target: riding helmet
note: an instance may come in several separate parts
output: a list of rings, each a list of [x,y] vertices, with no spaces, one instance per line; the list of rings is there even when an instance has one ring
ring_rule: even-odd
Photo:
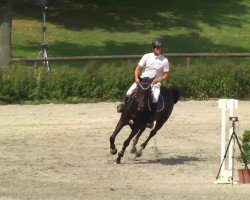
[[[154,49],[156,47],[163,48],[164,48],[164,45],[161,39],[155,39],[152,41],[152,45]]]

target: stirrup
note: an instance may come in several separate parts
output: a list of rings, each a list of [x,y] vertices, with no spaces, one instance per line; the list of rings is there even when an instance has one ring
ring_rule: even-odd
[[[124,104],[122,103],[117,106],[117,111],[118,113],[122,113],[122,112],[124,108]]]
[[[154,122],[151,122],[147,123],[146,127],[152,129],[154,125]]]

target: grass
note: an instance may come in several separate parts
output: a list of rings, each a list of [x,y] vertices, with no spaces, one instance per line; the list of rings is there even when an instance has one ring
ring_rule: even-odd
[[[165,41],[167,45],[165,52],[175,53],[182,52],[249,52],[250,46],[249,40],[250,24],[250,0],[244,0],[239,1],[233,0],[223,0],[219,1],[213,0],[202,0],[204,1],[192,0],[187,1],[179,0],[160,0],[156,2],[151,0],[126,1],[112,0],[81,1],[81,3],[73,3],[69,1],[68,5],[60,4],[56,1],[47,11],[47,26],[46,39],[49,46],[49,56],[56,56],[102,55],[137,54],[142,54],[151,51],[150,43],[153,38],[158,37],[162,37]],[[14,5],[14,14],[12,38],[13,50],[13,57],[32,57],[37,56],[42,38],[41,28],[42,24],[42,17],[40,8],[32,3],[24,3],[17,1]],[[86,62],[69,62],[65,63],[52,63],[55,65],[69,65],[84,66]],[[133,61],[134,66],[137,61]]]

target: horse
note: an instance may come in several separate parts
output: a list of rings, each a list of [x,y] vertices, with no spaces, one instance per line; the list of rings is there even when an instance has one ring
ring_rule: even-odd
[[[167,121],[171,114],[175,104],[177,103],[180,98],[180,94],[179,90],[175,87],[169,87],[161,86],[160,93],[157,110],[153,117],[156,122],[155,126],[151,131],[148,137],[141,145],[139,150],[137,150],[136,146],[140,137],[146,128],[149,117],[151,113],[150,107],[152,96],[152,79],[146,77],[144,78],[140,78],[140,83],[138,83],[131,96],[127,101],[123,109],[119,120],[117,124],[113,133],[110,138],[110,154],[115,155],[117,151],[115,144],[115,139],[118,134],[124,126],[129,125],[131,129],[131,132],[128,138],[124,141],[122,149],[119,153],[115,163],[120,165],[121,159],[124,155],[126,149],[129,145],[130,141],[134,138],[130,153],[135,153],[135,157],[140,157],[142,154],[142,152],[146,147],[150,139],[155,136],[157,132],[163,125]]]

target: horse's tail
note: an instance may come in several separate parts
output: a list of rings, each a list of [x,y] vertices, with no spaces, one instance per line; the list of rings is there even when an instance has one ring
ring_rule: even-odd
[[[172,90],[173,97],[174,101],[174,103],[177,103],[181,96],[179,89],[175,87],[173,87]]]

